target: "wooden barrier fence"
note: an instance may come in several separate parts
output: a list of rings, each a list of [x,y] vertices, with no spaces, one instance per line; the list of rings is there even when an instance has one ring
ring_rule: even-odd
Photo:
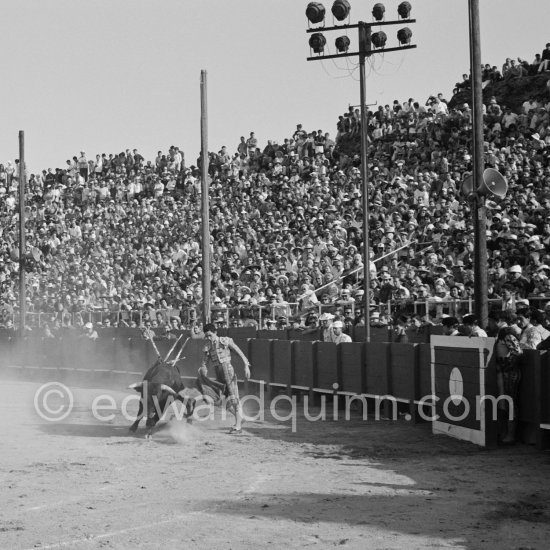
[[[251,391],[261,387],[277,391],[317,394],[337,394],[370,398],[390,396],[400,405],[400,410],[409,414],[412,421],[418,420],[417,404],[420,399],[432,393],[430,343],[399,344],[382,342],[335,344],[316,341],[265,338],[271,331],[260,331],[262,338],[253,338],[255,331],[244,332],[236,328],[220,332],[231,335],[251,362],[252,377],[248,384]],[[130,329],[104,329],[96,342],[79,337],[74,331],[68,331],[60,338],[52,339],[31,335],[21,339],[13,334],[0,333],[0,373],[32,373],[33,380],[70,379],[76,383],[100,384],[104,387],[124,388],[127,384],[139,380],[156,358],[153,347],[138,331]],[[519,405],[520,419],[523,425],[524,438],[542,448],[550,448],[550,353],[531,350],[525,352],[524,357]],[[179,366],[186,380],[194,380],[202,359],[203,340],[189,339]],[[175,342],[168,339],[155,342],[163,357]],[[233,358],[238,376],[242,377],[243,370],[239,358]],[[495,383],[486,389],[488,395],[496,394]],[[190,334],[184,331],[182,342]]]

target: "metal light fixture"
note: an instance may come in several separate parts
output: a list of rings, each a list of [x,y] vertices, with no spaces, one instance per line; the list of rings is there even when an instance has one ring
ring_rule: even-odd
[[[361,176],[362,183],[363,243],[363,272],[365,292],[362,302],[365,319],[364,328],[366,342],[370,342],[370,312],[371,302],[368,291],[371,287],[369,231],[369,180],[367,166],[369,155],[369,142],[367,132],[365,68],[367,58],[374,54],[390,52],[396,50],[403,51],[410,48],[417,48],[413,45],[386,48],[387,36],[385,32],[380,31],[372,33],[373,27],[383,28],[388,25],[400,25],[414,23],[415,19],[410,19],[411,3],[397,0],[399,19],[394,21],[385,21],[385,5],[380,2],[375,3],[372,9],[372,19],[368,21],[360,21],[356,24],[349,24],[350,0],[331,0],[332,5],[333,25],[324,25],[325,9],[319,2],[310,2],[307,7],[306,14],[309,22],[315,25],[324,22],[318,27],[308,28],[306,32],[312,36],[309,40],[310,52],[316,52],[308,57],[308,61],[320,61],[355,56],[359,57],[359,78],[362,128],[361,129],[361,164],[363,168]],[[346,35],[350,29],[357,29],[357,52],[350,52],[350,37],[343,35],[335,39],[335,52],[329,52],[325,56],[326,40],[321,32],[344,31]],[[489,185],[492,195],[499,196],[504,193],[504,187],[498,183],[497,179],[492,177]],[[413,33],[407,27],[398,32],[400,44],[408,44]],[[477,0],[469,0],[472,4]]]
[[[410,2],[406,1],[404,1],[399,4],[398,9],[398,15],[404,19],[409,19],[410,17],[410,13],[412,8]]]
[[[323,22],[325,17],[325,8],[323,4],[319,2],[310,2],[306,9],[306,16],[308,20],[311,24],[317,24]]]
[[[410,43],[412,35],[412,32],[410,28],[406,27],[401,29],[397,32],[397,37],[401,45],[405,45]]]
[[[387,34],[382,31],[378,31],[380,32],[373,33],[371,37],[372,44],[377,48],[382,48],[385,46],[387,39]]]
[[[372,13],[373,16],[376,21],[381,21],[384,17],[385,10],[385,6],[381,3],[376,3],[373,8]]]
[[[335,44],[336,48],[339,53],[344,53],[348,51],[350,46],[350,40],[348,36],[340,36],[335,40]]]
[[[313,52],[319,54],[323,52],[326,44],[326,39],[322,33],[313,33],[309,40],[309,45]]]
[[[349,15],[351,8],[351,6],[348,0],[335,0],[331,10],[333,15],[336,20],[340,21],[344,21]]]

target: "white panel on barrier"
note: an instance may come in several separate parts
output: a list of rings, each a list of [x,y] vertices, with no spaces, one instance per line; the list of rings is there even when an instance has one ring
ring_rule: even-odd
[[[434,434],[444,434],[483,446],[487,445],[487,423],[485,402],[486,398],[486,370],[491,359],[495,342],[495,338],[487,338],[448,336],[432,336],[430,341],[431,351],[431,366],[432,398],[434,402],[432,420],[432,430]]]

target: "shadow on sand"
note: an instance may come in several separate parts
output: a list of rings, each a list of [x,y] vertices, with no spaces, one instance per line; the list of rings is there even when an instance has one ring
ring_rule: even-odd
[[[127,426],[119,426],[107,424],[55,423],[50,423],[39,425],[39,429],[44,433],[48,435],[76,437],[101,438],[111,438],[115,437],[119,438],[123,437],[131,440],[138,438],[134,434],[130,433]],[[143,438],[144,432],[141,436]]]

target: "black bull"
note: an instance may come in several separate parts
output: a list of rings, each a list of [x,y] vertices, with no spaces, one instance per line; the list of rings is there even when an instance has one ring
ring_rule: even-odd
[[[146,373],[141,383],[131,385],[130,388],[135,389],[141,396],[137,419],[129,428],[131,432],[135,432],[142,418],[146,415],[146,426],[148,430],[146,437],[150,437],[154,427],[172,402],[181,401],[186,409],[185,416],[190,423],[195,406],[195,398],[183,396],[184,385],[181,379],[181,373],[175,365],[171,365],[159,359]]]

